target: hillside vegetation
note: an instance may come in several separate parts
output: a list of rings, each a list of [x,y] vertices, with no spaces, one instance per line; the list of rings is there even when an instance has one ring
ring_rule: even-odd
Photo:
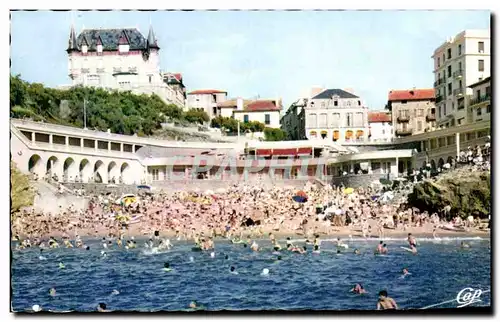
[[[28,176],[21,173],[16,167],[15,163],[11,162],[10,167],[11,175],[10,173],[11,190],[10,194],[11,200],[11,213],[17,212],[23,207],[32,206],[34,201],[35,193],[33,188],[31,187]]]

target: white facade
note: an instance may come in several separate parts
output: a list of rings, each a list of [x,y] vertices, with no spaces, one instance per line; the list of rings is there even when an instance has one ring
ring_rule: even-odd
[[[474,123],[483,121],[487,120],[491,120],[491,81],[490,76],[482,81],[474,84],[470,86],[472,93],[468,98],[468,102],[467,117],[469,123]]]
[[[328,89],[311,98],[305,108],[305,124],[306,138],[311,139],[321,138],[321,139],[339,142],[362,141],[367,141],[369,132],[368,121],[368,110],[361,98],[349,92],[338,89]]]
[[[168,75],[160,72],[159,48],[156,44],[156,40],[151,28],[150,33],[153,43],[147,43],[151,39],[147,39],[136,29],[107,29],[97,30],[91,29],[83,30],[77,39],[73,27],[70,36],[70,43],[68,49],[68,73],[74,87],[78,85],[100,87],[107,89],[126,90],[138,94],[150,94],[155,93],[167,103],[171,103],[184,108],[185,102],[183,90],[169,84],[166,79]],[[118,41],[131,44],[118,44]],[[104,46],[98,44],[104,42]]]
[[[223,102],[227,100],[227,92],[215,90],[197,90],[187,94],[187,99],[186,108],[189,109],[193,108],[197,109],[201,109],[205,111],[209,117],[211,119],[217,116],[217,104]]]
[[[470,85],[488,77],[491,75],[491,70],[490,55],[491,51],[490,40],[490,30],[465,30],[447,41],[436,49],[432,57],[434,61],[434,69],[437,112],[436,110],[437,124],[440,128],[451,126],[467,124],[467,101],[465,98],[467,94],[467,89]]]
[[[239,121],[243,123],[248,122],[257,121],[264,124],[266,127],[275,128],[280,128],[280,111],[233,111],[234,118]]]
[[[394,131],[392,123],[391,115],[387,113],[383,112],[369,112],[368,117],[369,121],[370,135],[370,141],[377,142],[389,142],[393,140],[394,136]]]

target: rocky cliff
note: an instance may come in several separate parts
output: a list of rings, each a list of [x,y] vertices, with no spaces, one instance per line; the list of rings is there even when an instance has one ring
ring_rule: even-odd
[[[444,215],[443,209],[447,206],[452,207],[448,217],[453,217],[457,215],[464,218],[470,215],[483,217],[487,217],[490,211],[491,205],[491,182],[490,171],[481,171],[470,167],[457,170],[453,170],[441,175],[436,179],[424,181],[415,185],[412,192],[408,196],[408,201],[409,205],[418,208],[422,211],[426,210],[430,213],[437,212],[440,216]]]

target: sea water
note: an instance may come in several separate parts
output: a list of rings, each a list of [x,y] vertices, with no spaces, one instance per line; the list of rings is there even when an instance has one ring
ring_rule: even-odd
[[[311,254],[312,246],[308,246],[308,253],[304,255],[282,251],[280,262],[272,253],[269,241],[257,241],[264,251],[256,253],[240,244],[233,244],[225,240],[216,241],[215,257],[211,257],[209,252],[192,252],[192,242],[174,241],[173,249],[153,252],[142,247],[144,241],[137,240],[138,248],[127,250],[114,246],[105,250],[105,257],[100,253],[103,249],[100,240],[86,240],[91,250],[62,248],[44,251],[45,260],[39,260],[39,249],[12,250],[12,307],[14,311],[27,311],[35,304],[52,311],[93,311],[100,302],[106,303],[109,310],[134,311],[186,310],[192,300],[196,300],[208,310],[320,310],[375,309],[379,291],[385,289],[402,309],[417,309],[445,302],[434,308],[453,308],[459,305],[455,300],[459,292],[466,288],[483,291],[479,299],[470,306],[490,306],[491,263],[490,240],[481,238],[467,238],[470,249],[460,249],[460,238],[419,240],[418,254],[414,255],[400,248],[408,245],[403,239],[386,239],[390,254],[381,256],[373,255],[379,240],[343,240],[350,246],[338,256],[335,244],[329,240],[321,241],[321,254]],[[363,295],[349,293],[356,283],[361,283],[368,293]],[[165,272],[162,267],[167,261],[173,271]],[[412,275],[401,278],[405,266]],[[235,266],[238,275],[229,273],[230,266]],[[48,290],[53,287],[57,296],[51,297]],[[353,255],[354,248],[361,250],[361,255]],[[269,274],[261,275],[263,269],[269,269]],[[63,270],[59,268],[60,261],[66,266]],[[114,290],[120,291],[116,296]]]

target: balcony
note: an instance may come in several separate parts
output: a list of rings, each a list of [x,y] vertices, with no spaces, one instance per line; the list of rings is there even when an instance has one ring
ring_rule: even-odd
[[[462,87],[458,88],[453,90],[453,95],[456,96],[463,96],[464,94],[464,88]]]
[[[444,100],[444,97],[442,95],[438,95],[437,97],[436,95],[436,103],[438,103]]]
[[[483,102],[488,102],[492,99],[491,98],[490,94],[486,94],[479,97],[472,98],[470,101],[469,106],[473,106],[479,104]]]
[[[426,121],[430,122],[432,121],[436,121],[436,116],[434,112],[434,114],[432,113],[428,113],[426,116]]]
[[[398,122],[409,122],[410,118],[408,115],[399,115],[397,118]]]
[[[459,69],[461,70],[458,70],[454,72],[453,73],[453,77],[456,78],[461,78],[463,75],[463,70]]]
[[[412,129],[397,129],[395,133],[397,137],[398,136],[407,136],[412,134]]]

